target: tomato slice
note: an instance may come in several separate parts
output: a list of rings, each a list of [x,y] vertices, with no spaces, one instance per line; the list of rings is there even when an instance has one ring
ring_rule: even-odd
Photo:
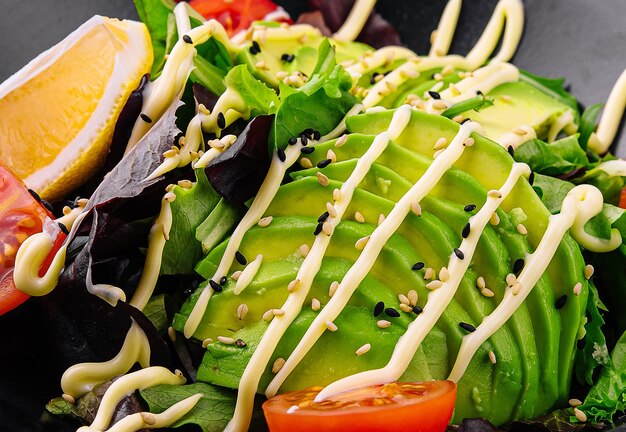
[[[623,209],[626,209],[626,187],[624,187],[621,192],[619,207]]]
[[[305,390],[287,393],[271,398],[263,404],[263,410],[271,432],[310,432],[333,431],[388,432],[395,431],[440,432],[445,430],[452,416],[456,394],[456,385],[453,381],[442,380],[438,381],[394,383],[372,386],[334,396],[316,404],[313,400],[323,387],[312,387]]]
[[[206,19],[216,19],[223,25],[230,37],[231,36],[242,30],[248,29],[252,22],[262,20],[268,15],[279,10],[278,6],[270,0],[190,0],[189,5],[191,6]],[[285,17],[281,21],[292,23],[285,12]]]
[[[46,220],[50,221],[53,217],[35,196],[31,194],[25,186],[10,169],[0,163],[0,316],[15,308],[27,300],[29,296],[15,288],[13,281],[13,269],[18,248],[28,237],[43,230],[43,226]],[[55,253],[61,246],[66,235],[60,231],[55,240],[53,248],[40,269],[40,277],[47,270]]]

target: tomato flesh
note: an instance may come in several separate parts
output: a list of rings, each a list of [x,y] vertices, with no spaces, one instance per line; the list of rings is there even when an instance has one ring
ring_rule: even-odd
[[[0,316],[20,305],[30,297],[26,294],[16,289],[13,282],[13,269],[18,248],[28,237],[43,230],[43,225],[46,220],[50,221],[53,216],[46,209],[28,190],[12,171],[0,163]],[[55,240],[52,250],[44,262],[40,270],[40,276],[44,274],[49,266],[54,255],[65,239],[65,235],[60,231]]]
[[[242,30],[246,29],[255,21],[263,20],[269,14],[278,10],[278,6],[270,0],[189,0],[189,5],[191,6],[206,19],[216,19],[223,25],[230,37],[231,36]],[[292,22],[289,20],[283,20],[286,22]]]
[[[417,383],[393,383],[368,387],[337,395],[315,404],[314,399],[322,388],[313,387],[300,391],[286,393],[270,399],[262,405],[271,432],[299,431],[304,432],[339,431],[389,432],[395,431],[436,432],[444,431],[449,423],[453,412],[456,394],[456,384],[450,381],[441,380]]]
[[[619,207],[623,209],[626,209],[626,187],[622,189],[620,198]]]

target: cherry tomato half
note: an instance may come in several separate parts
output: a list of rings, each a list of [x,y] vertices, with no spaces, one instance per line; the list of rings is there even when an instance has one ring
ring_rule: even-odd
[[[50,221],[53,217],[37,198],[33,196],[11,170],[0,164],[0,316],[20,305],[30,297],[26,294],[16,289],[13,282],[13,269],[18,248],[29,236],[42,231],[45,220]],[[57,236],[52,250],[40,269],[40,276],[44,274],[51,262],[52,258],[65,239],[65,235],[61,231]]]
[[[623,209],[626,209],[626,187],[622,189],[620,198],[619,207]]]
[[[278,6],[270,0],[190,0],[189,4],[206,19],[216,19],[222,24],[230,36],[248,28],[252,22],[262,20],[269,14],[279,10]],[[285,12],[285,17],[280,21],[291,22],[291,21]]]
[[[450,381],[443,380],[415,383],[394,383],[372,386],[334,396],[317,404],[313,400],[322,388],[314,387],[300,391],[286,393],[272,398],[263,404],[263,410],[271,432],[310,432],[333,431],[388,432],[395,431],[440,432],[445,430],[452,416],[456,394],[456,384]]]

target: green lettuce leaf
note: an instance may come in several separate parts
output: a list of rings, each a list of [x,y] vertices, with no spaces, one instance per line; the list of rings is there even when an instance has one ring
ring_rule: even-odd
[[[169,321],[166,306],[166,294],[160,294],[150,298],[148,302],[142,311],[160,333],[164,333],[167,329],[169,325]]]
[[[171,427],[176,428],[186,425],[197,425],[205,432],[219,432],[223,431],[233,415],[236,401],[236,391],[200,382],[182,386],[166,385],[159,385],[141,390],[140,395],[148,405],[150,412],[159,414],[179,401],[196,394],[204,395],[190,412],[174,423]],[[250,430],[266,430],[263,414],[256,406]]]
[[[594,372],[598,366],[606,364],[608,360],[608,350],[606,344],[606,339],[601,328],[605,323],[603,316],[607,309],[600,299],[596,288],[590,281],[589,288],[590,294],[588,298],[586,313],[587,321],[580,336],[585,338],[585,345],[583,349],[577,351],[575,368],[578,381],[584,385],[593,385]]]
[[[619,176],[612,176],[597,167],[586,172],[584,176],[572,179],[572,182],[576,184],[590,184],[598,188],[602,193],[605,203],[616,205],[618,205],[620,198],[622,189],[625,185],[624,178]]]
[[[165,56],[171,48],[177,37],[176,30],[175,18],[172,12],[175,5],[174,0],[133,0],[140,19],[146,26],[150,35],[153,48],[154,57],[153,64],[151,71],[151,79],[155,79],[160,73],[163,67],[165,60]]]
[[[175,186],[172,191],[176,196],[176,200],[171,203],[173,221],[168,240],[165,245],[162,261],[161,274],[194,274],[194,266],[202,255],[201,243],[195,238],[196,229],[208,216],[219,201],[219,196],[210,185],[203,170],[195,170],[197,181],[191,189],[185,189],[179,186]]]
[[[190,78],[192,82],[201,84],[215,94],[220,96],[226,90],[226,86],[224,80],[226,73],[221,69],[211,63],[202,57],[196,56],[194,59],[194,68],[191,73]]]
[[[567,194],[574,186],[572,183],[560,179],[539,174],[536,174],[533,186],[534,189],[540,197],[544,204],[553,215],[559,212],[564,198]]]
[[[258,115],[269,114],[273,113],[279,105],[279,100],[277,95],[274,90],[255,78],[249,71],[246,65],[239,65],[232,68],[225,77],[225,82],[228,88],[235,90],[243,99],[251,111],[251,116],[254,117]]]
[[[579,129],[580,137],[579,139],[580,145],[583,149],[587,149],[587,144],[591,133],[595,131],[596,127],[596,121],[598,116],[604,105],[605,104],[599,103],[590,106],[586,108],[581,116]]]
[[[584,151],[580,146],[576,135],[573,135],[554,142],[550,144],[538,139],[528,141],[520,146],[515,152],[515,160],[526,163],[537,173],[553,176],[570,172],[587,166],[589,162]]]

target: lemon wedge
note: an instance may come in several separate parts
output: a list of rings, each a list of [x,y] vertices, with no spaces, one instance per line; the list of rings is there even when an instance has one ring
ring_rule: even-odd
[[[0,86],[0,159],[45,199],[52,200],[62,197],[84,182],[103,162],[109,149],[116,120],[130,94],[138,85],[142,76],[150,70],[153,59],[150,36],[144,23],[94,16],[59,43],[41,54]]]

